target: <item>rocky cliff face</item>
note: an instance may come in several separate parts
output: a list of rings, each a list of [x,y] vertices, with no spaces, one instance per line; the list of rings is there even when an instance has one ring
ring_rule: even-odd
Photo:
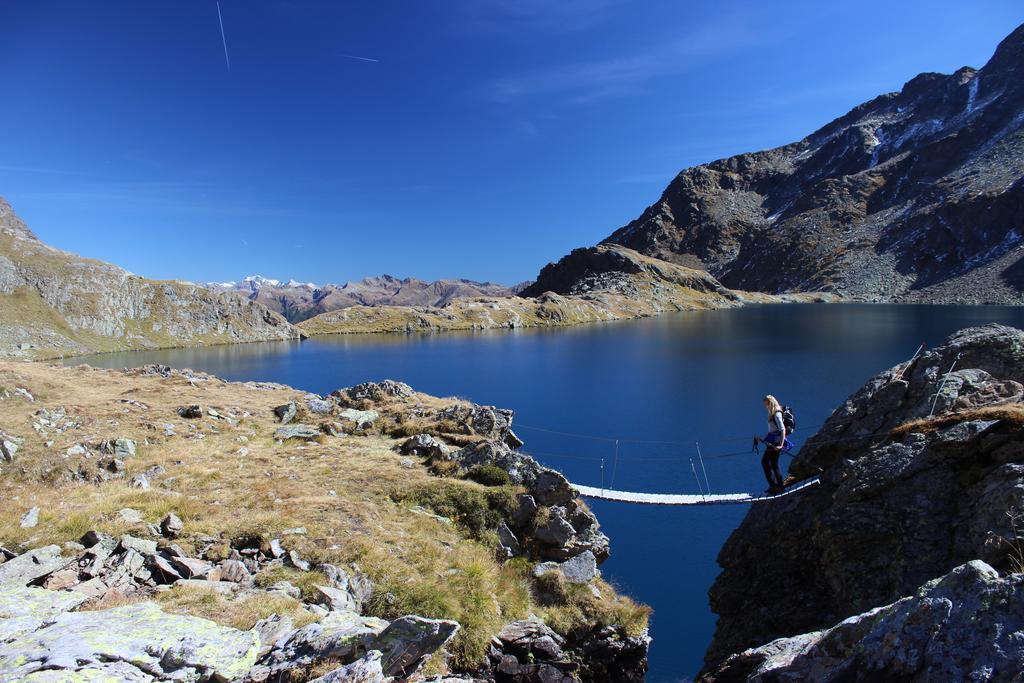
[[[705,267],[729,288],[768,292],[823,291],[870,300],[1019,303],[1024,300],[1024,153],[1024,30],[1022,26],[1005,39],[982,70],[965,67],[950,75],[927,73],[911,79],[900,92],[882,95],[859,106],[800,141],[772,150],[743,154],[682,171],[642,215],[606,239],[648,255],[694,267]]]
[[[920,681],[955,659],[949,634],[973,622],[979,646],[957,665],[963,678],[987,653],[1004,647],[996,632],[1020,632],[1020,603],[996,609],[973,604],[993,591],[1019,601],[1019,580],[995,578],[993,570],[977,566],[933,585],[927,583],[977,559],[1001,571],[1020,571],[1020,517],[1024,502],[1024,331],[994,325],[964,330],[911,363],[882,372],[846,401],[808,442],[790,471],[798,478],[821,474],[821,485],[795,496],[753,508],[718,556],[723,570],[710,592],[712,608],[721,616],[706,661],[709,680],[736,680],[755,675],[755,670],[771,658],[774,669],[798,656],[809,667],[813,658],[828,671],[847,655],[903,680],[911,673]],[[927,616],[937,627],[905,642],[908,661],[886,660],[896,650],[905,625],[938,606],[944,610]],[[947,592],[970,594],[950,612]],[[1018,648],[1011,655],[1019,671],[1024,659]],[[734,658],[722,669],[722,661],[749,648],[759,649]],[[884,642],[892,647],[884,653],[870,645]],[[912,645],[924,637],[919,651]],[[855,620],[833,625],[861,613]]]
[[[248,277],[238,283],[208,283],[210,288],[220,291],[236,291],[282,315],[290,322],[297,323],[323,313],[354,306],[421,306],[440,307],[460,298],[483,297],[512,297],[518,289],[492,283],[483,283],[462,279],[447,279],[428,282],[412,278],[398,279],[387,274],[338,285],[334,284],[319,285],[292,281],[284,282],[258,277]]]
[[[276,313],[233,293],[214,292],[188,283],[144,279],[110,264],[81,257],[49,247],[37,239],[6,202],[0,199],[0,357],[47,357],[105,351],[219,343],[296,339],[302,334]]]

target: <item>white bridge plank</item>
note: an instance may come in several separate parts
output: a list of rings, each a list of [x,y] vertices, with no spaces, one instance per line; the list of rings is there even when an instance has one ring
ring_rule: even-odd
[[[695,505],[740,504],[768,501],[784,497],[820,483],[820,479],[815,477],[777,494],[757,496],[745,493],[710,494],[706,495],[682,494],[660,494],[620,491],[587,486],[573,485],[581,496],[588,498],[644,504],[667,505]]]

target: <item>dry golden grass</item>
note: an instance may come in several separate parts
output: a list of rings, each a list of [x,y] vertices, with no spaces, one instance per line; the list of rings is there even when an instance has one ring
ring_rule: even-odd
[[[170,590],[157,594],[155,600],[165,611],[202,617],[221,624],[244,630],[252,628],[258,621],[274,614],[278,614],[290,617],[296,627],[301,627],[315,620],[311,613],[303,609],[299,601],[288,597],[278,596],[251,595],[237,599],[231,599],[213,590],[191,586],[174,586]]]
[[[911,433],[930,433],[959,422],[977,420],[985,421],[996,420],[1002,420],[1018,428],[1024,428],[1024,403],[1009,403],[953,412],[929,418],[916,419],[899,425],[891,430],[891,435],[900,436]]]
[[[154,524],[172,510],[186,523],[179,544],[188,552],[196,551],[199,534],[221,539],[214,548],[223,558],[238,539],[268,543],[274,537],[312,562],[356,563],[379,587],[369,607],[372,614],[390,619],[408,613],[458,620],[463,628],[449,648],[452,664],[469,667],[484,654],[489,640],[505,623],[542,610],[531,595],[530,579],[513,562],[502,566],[495,558],[492,528],[516,491],[509,487],[486,487],[471,481],[434,476],[421,461],[405,467],[395,449],[400,440],[383,435],[406,423],[410,404],[397,401],[375,407],[383,415],[366,436],[325,437],[321,443],[275,442],[272,407],[290,400],[301,401],[302,393],[289,388],[262,389],[213,379],[164,378],[82,367],[68,368],[22,363],[0,363],[0,386],[26,388],[37,398],[34,404],[12,395],[0,400],[0,430],[25,439],[14,463],[0,464],[0,492],[7,514],[0,516],[0,545],[23,548],[75,540],[91,528],[118,534],[133,531],[117,514],[122,508],[133,508]],[[230,604],[221,596],[176,589],[157,598],[168,608],[243,627],[272,611],[294,611],[294,605]],[[98,484],[73,480],[67,472],[95,467],[96,457],[66,456],[68,446],[122,437],[138,441],[137,456],[126,460],[127,478]],[[543,608],[559,629],[572,627],[577,619],[614,618],[633,623],[628,611],[640,608],[606,588],[607,600],[578,602],[562,611],[551,605]],[[82,426],[59,434],[38,434],[31,428],[35,411],[59,405]],[[319,574],[278,569],[256,577],[261,586],[288,579],[308,596],[324,578]],[[187,421],[176,414],[177,407],[195,403],[238,418],[237,427],[211,417]],[[147,491],[129,487],[130,477],[157,464],[166,470]],[[42,510],[37,528],[21,529],[20,516],[34,505]],[[455,521],[451,526],[409,509],[419,504]],[[456,402],[419,395],[412,402],[433,409]],[[306,527],[305,535],[281,535],[294,527]],[[175,436],[164,435],[164,424],[173,424]]]

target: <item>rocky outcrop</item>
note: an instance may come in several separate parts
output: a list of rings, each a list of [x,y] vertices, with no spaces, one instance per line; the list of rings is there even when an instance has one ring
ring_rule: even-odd
[[[663,294],[670,294],[669,286],[677,286],[696,292],[720,296],[726,301],[741,302],[741,295],[727,289],[706,271],[685,267],[663,260],[647,257],[635,251],[613,244],[576,249],[556,263],[545,265],[534,283],[521,292],[521,296],[539,296],[548,291],[564,295],[580,295],[596,291],[615,292],[629,296],[637,296],[638,282],[645,280],[662,283],[667,291]]]
[[[857,107],[798,142],[765,151],[743,154],[683,170],[639,217],[605,239],[648,255],[692,267],[705,268],[729,288],[765,292],[829,291],[845,297],[892,301],[987,302],[1022,303],[1024,296],[1024,91],[1019,74],[1024,61],[1024,27],[1019,27],[1000,44],[991,60],[981,69],[964,67],[950,75],[926,73],[909,80],[900,92],[885,94]]]
[[[297,323],[323,313],[354,306],[442,307],[460,298],[489,297],[509,297],[515,295],[516,289],[489,282],[479,282],[463,279],[446,279],[429,282],[411,278],[400,279],[389,275],[381,275],[339,285],[335,284],[318,285],[291,280],[286,282],[252,275],[236,283],[206,283],[212,290],[236,292],[284,316],[289,322]]]
[[[729,681],[863,681],[896,680],[912,682],[967,680],[1018,681],[1024,659],[1019,642],[1024,638],[1024,574],[1011,574],[1002,578],[989,564],[976,560],[953,569],[949,574],[928,583],[911,595],[896,602],[846,619],[830,629],[777,640],[732,656],[702,679],[708,683],[725,683]]]
[[[148,280],[113,265],[84,258],[49,247],[38,240],[14,214],[9,205],[0,198],[0,357],[38,358],[119,350],[256,341],[298,339],[303,335],[279,315],[234,293],[216,292],[185,282]]]
[[[876,376],[838,408],[802,451],[791,472],[798,478],[820,474],[821,484],[797,495],[757,506],[730,537],[718,556],[723,570],[710,591],[712,608],[721,616],[706,659],[707,671],[714,671],[731,655],[772,641],[828,629],[844,619],[863,613],[877,621],[872,610],[913,594],[919,586],[973,560],[981,560],[1002,571],[1015,570],[1012,554],[1020,542],[1016,521],[1024,504],[1024,331],[997,325],[963,330],[908,365],[897,366]],[[839,625],[836,637],[849,640],[861,638],[847,625]],[[821,648],[832,647],[831,636],[811,635],[806,642],[821,638]],[[885,629],[895,621],[873,622],[869,629]],[[990,629],[994,624],[983,620],[978,629]],[[881,667],[894,672],[894,662]],[[941,638],[928,647],[942,647]]]

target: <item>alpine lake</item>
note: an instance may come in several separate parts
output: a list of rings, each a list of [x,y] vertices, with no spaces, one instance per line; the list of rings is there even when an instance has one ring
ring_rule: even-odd
[[[922,343],[932,347],[960,328],[996,322],[1024,328],[1024,307],[852,304],[752,305],[739,309],[671,314],[649,319],[563,328],[413,335],[338,335],[286,342],[110,354],[68,359],[67,363],[116,368],[154,363],[205,371],[229,380],[278,382],[319,394],[366,381],[389,378],[406,382],[422,392],[515,409],[514,429],[525,442],[524,450],[579,484],[653,493],[698,493],[698,480],[713,492],[761,492],[766,486],[757,455],[751,451],[752,436],[768,430],[761,398],[771,392],[793,408],[799,425],[793,437],[798,448],[846,398],[873,375],[910,358]],[[649,682],[658,683],[688,680],[699,670],[716,622],[706,595],[718,571],[716,554],[745,514],[758,514],[757,505],[668,507],[594,501],[589,502],[611,542],[612,556],[600,569],[623,592],[653,607]]]

